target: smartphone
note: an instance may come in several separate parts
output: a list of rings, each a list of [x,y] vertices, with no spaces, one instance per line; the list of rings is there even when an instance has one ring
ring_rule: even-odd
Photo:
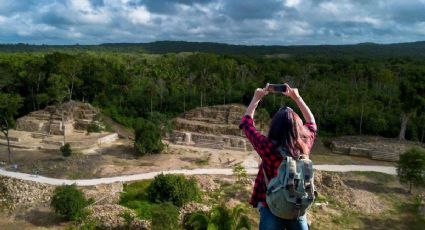
[[[267,90],[271,92],[278,93],[286,92],[287,88],[286,85],[282,84],[269,84]]]

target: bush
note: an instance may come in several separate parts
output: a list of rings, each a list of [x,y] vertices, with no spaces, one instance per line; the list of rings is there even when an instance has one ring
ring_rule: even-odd
[[[183,228],[187,230],[207,230],[210,222],[210,218],[209,213],[207,213],[200,211],[196,211],[196,212],[185,215],[183,219]]]
[[[251,224],[246,214],[247,210],[243,205],[239,205],[231,209],[230,209],[223,205],[218,205],[212,209],[209,213],[200,212],[196,212],[186,215],[183,219],[183,225],[184,229],[193,230],[200,230],[215,229],[219,230],[242,229],[251,229]]]
[[[164,148],[164,144],[162,143],[161,136],[161,131],[159,127],[153,123],[147,120],[142,119],[138,119],[134,128],[135,132],[135,139],[134,146],[140,156],[144,155],[148,153],[158,153],[162,152]]]
[[[401,183],[409,183],[409,193],[411,193],[412,185],[414,184],[418,186],[425,186],[425,150],[420,148],[413,148],[400,155],[400,158],[397,164],[397,173]]]
[[[165,114],[164,114],[157,112],[149,112],[147,116],[148,120],[155,124],[155,125],[159,127],[161,134],[161,136],[171,135],[171,134],[173,130],[172,118],[171,118]]]
[[[86,199],[83,192],[77,188],[78,187],[74,184],[70,185],[66,185],[60,186],[55,188],[51,201],[51,206],[54,210],[54,212],[64,217],[68,220],[78,220],[83,218],[83,216],[87,214],[84,210],[85,207],[89,205],[93,201]]]
[[[72,154],[72,150],[70,145],[71,144],[68,143],[64,144],[61,148],[60,146],[60,150],[62,154],[64,157],[68,157]]]
[[[152,211],[152,229],[155,230],[161,230],[178,229],[179,227],[179,209],[175,206],[173,204],[166,202],[168,203],[163,203],[158,206],[159,207]]]
[[[90,123],[87,127],[87,132],[90,133],[98,133],[102,131],[103,131],[103,129],[100,125],[95,122]]]
[[[155,202],[171,202],[175,205],[179,207],[190,201],[198,200],[200,196],[200,191],[196,179],[193,178],[187,179],[182,175],[177,175],[169,174],[165,175],[161,174],[154,178],[153,182],[151,183],[147,189],[147,195],[150,201]]]
[[[125,223],[125,227],[126,229],[130,229],[131,224],[134,222],[135,218],[129,211],[126,211],[122,213],[121,212],[120,217],[122,217],[123,218]]]
[[[243,167],[241,163],[237,163],[233,168],[233,173],[236,177],[238,183],[247,183],[245,182],[249,181],[248,179],[247,172],[244,166]]]

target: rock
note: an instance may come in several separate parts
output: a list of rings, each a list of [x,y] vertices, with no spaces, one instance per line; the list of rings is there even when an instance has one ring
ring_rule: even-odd
[[[349,187],[345,185],[341,178],[336,174],[317,170],[315,170],[314,180],[315,188],[319,195],[319,196],[322,195],[336,199],[341,200],[342,203],[349,204],[350,198],[351,196]]]
[[[201,190],[204,191],[210,192],[215,190],[219,188],[219,184],[214,181],[212,176],[204,175],[195,175],[196,180],[197,180]]]
[[[228,200],[225,204],[226,207],[230,209],[231,209],[237,206],[238,205],[243,203],[239,200],[233,199],[235,198],[230,198],[230,200]]]
[[[13,211],[16,207],[21,206],[30,207],[39,204],[49,204],[53,192],[54,186],[38,183],[30,181],[26,181],[13,178],[5,177],[0,177],[0,207],[8,211]]]
[[[184,205],[180,210],[179,218],[179,222],[182,223],[183,220],[186,215],[192,213],[199,211],[207,213],[211,210],[211,206],[210,206],[203,204],[194,202],[190,202],[190,203]]]
[[[118,203],[120,198],[120,194],[123,190],[123,185],[122,181],[117,183],[107,184],[102,184],[98,185],[88,188],[83,188],[83,190],[85,194],[87,199],[94,199],[97,205],[106,204],[116,204]]]
[[[134,211],[125,207],[115,204],[109,204],[105,205],[93,205],[88,207],[89,213],[90,211],[89,219],[95,221],[100,229],[136,229],[140,230],[145,229],[150,229],[151,225],[149,221],[138,219]],[[128,214],[131,221],[129,224],[123,217],[124,214]]]

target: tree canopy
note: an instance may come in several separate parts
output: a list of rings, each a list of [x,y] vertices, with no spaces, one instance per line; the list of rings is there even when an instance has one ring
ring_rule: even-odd
[[[22,106],[14,116],[21,116],[37,109],[69,99],[89,102],[101,108],[103,112],[124,125],[134,127],[137,118],[151,119],[150,114],[161,114],[167,117],[173,117],[185,111],[200,106],[234,103],[248,104],[256,87],[263,87],[267,83],[281,83],[286,82],[300,89],[301,94],[313,112],[320,128],[320,135],[379,135],[387,137],[398,137],[403,126],[403,117],[411,110],[416,112],[410,114],[405,123],[405,139],[424,141],[425,129],[423,105],[425,70],[425,59],[406,57],[376,57],[338,56],[334,57],[319,55],[284,57],[264,56],[221,55],[209,53],[175,53],[161,54],[93,52],[43,52],[41,53],[0,53],[0,89],[2,93],[19,95],[23,99]],[[259,109],[271,116],[284,104],[296,108],[289,99],[281,95],[272,95],[263,99]]]

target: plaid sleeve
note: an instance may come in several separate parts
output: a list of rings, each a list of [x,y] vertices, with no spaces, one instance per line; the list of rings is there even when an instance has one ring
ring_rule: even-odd
[[[267,158],[270,154],[271,148],[272,150],[273,145],[272,141],[267,137],[261,134],[255,127],[254,121],[249,115],[245,115],[241,120],[239,127],[239,128],[243,130],[248,139],[256,151],[260,156],[262,158]]]
[[[317,124],[308,122],[304,124],[304,126],[310,133],[309,138],[308,136],[307,144],[310,150],[312,148],[317,135]]]

